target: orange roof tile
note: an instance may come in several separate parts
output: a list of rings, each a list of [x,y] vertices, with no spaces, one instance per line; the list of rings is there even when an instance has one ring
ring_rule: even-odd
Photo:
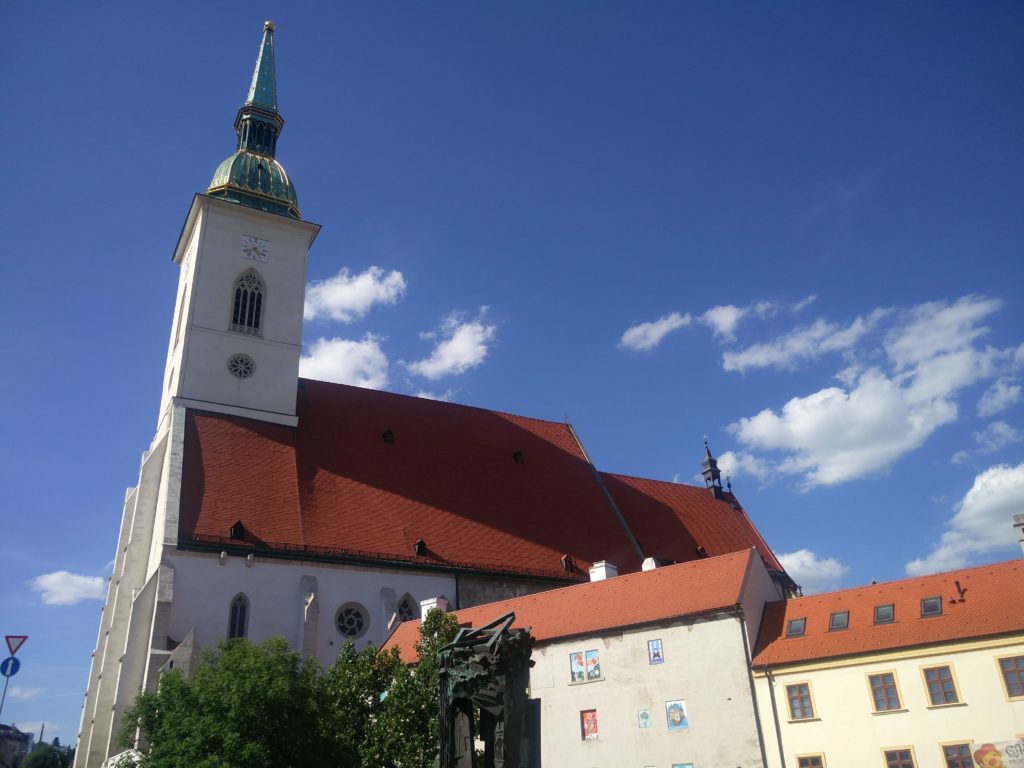
[[[1004,634],[1024,631],[1024,561],[1018,559],[1006,562],[770,603],[766,608],[754,654],[753,666],[764,667]],[[942,615],[921,617],[921,600],[933,596],[942,597]],[[894,604],[894,622],[886,624],[873,624],[874,606]],[[838,611],[849,611],[849,628],[844,630],[828,631],[830,614]],[[784,637],[790,619],[806,618],[805,634],[801,637]]]
[[[605,473],[601,473],[601,477],[645,553],[664,562],[682,562],[698,556],[697,548],[702,546],[707,556],[714,556],[755,547],[770,570],[784,570],[731,493],[723,493],[723,499],[715,499],[708,489],[676,483]]]
[[[299,426],[295,429],[227,415],[187,411],[179,538],[184,545],[241,545],[294,553],[295,557],[329,556],[406,562],[423,566],[514,573],[570,581],[582,579],[594,561],[607,560],[626,573],[640,570],[641,558],[607,500],[598,476],[568,425],[454,404],[323,382],[300,379],[297,404]],[[745,515],[701,488],[602,474],[625,519],[652,555],[669,562],[697,559],[697,543],[712,555],[758,547],[773,569],[779,566]],[[245,543],[228,541],[229,529],[238,520],[245,526]],[[576,572],[567,573],[559,562],[566,553],[577,563]],[[423,539],[426,554],[415,555],[415,543]],[[391,431],[394,442],[385,442],[384,432]]]
[[[481,626],[510,612],[516,613],[513,627],[529,627],[536,642],[600,633],[606,631],[731,608],[739,603],[744,580],[753,558],[753,551],[745,551],[547,591],[455,611],[460,626]],[[410,663],[416,660],[414,646],[419,637],[420,620],[402,622],[382,647],[382,651],[397,646],[403,661]]]

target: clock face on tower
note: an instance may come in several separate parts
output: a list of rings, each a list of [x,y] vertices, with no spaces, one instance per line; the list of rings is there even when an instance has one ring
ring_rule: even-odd
[[[241,253],[244,258],[264,262],[268,260],[269,252],[269,242],[265,240],[252,236],[243,236],[241,244]]]

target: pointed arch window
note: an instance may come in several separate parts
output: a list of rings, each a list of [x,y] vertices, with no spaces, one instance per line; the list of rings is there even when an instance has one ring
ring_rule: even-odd
[[[233,598],[230,607],[229,620],[228,639],[243,638],[247,637],[248,622],[249,614],[249,602],[244,593],[240,593]]]
[[[412,620],[419,617],[419,605],[410,594],[406,593],[399,602],[396,609],[399,621],[403,622]]]
[[[233,297],[231,327],[232,331],[258,336],[261,335],[262,312],[264,297],[264,286],[259,274],[253,270],[249,270],[241,275],[235,284]]]

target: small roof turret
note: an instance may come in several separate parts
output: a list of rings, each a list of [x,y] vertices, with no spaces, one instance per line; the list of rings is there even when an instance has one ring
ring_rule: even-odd
[[[711,489],[717,498],[722,493],[721,474],[717,464],[717,461],[711,453],[706,437],[704,441],[705,451],[702,467],[702,472],[705,482],[707,488]]]

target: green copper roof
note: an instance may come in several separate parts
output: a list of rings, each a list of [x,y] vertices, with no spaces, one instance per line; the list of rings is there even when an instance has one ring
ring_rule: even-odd
[[[264,33],[246,102],[247,105],[255,105],[273,112],[277,112],[276,76],[273,37],[275,28],[272,22],[268,21],[264,25]]]
[[[277,141],[285,122],[277,110],[276,78],[273,39],[275,26],[269,21],[264,24],[263,35],[250,88],[245,102],[238,112],[235,122],[235,128],[238,138],[235,153],[222,162],[216,171],[208,189],[208,194],[246,206],[301,219],[294,187],[283,167],[275,158]]]
[[[208,194],[251,207],[301,219],[294,187],[283,167],[274,158],[241,149],[223,161],[216,171],[210,184]]]

